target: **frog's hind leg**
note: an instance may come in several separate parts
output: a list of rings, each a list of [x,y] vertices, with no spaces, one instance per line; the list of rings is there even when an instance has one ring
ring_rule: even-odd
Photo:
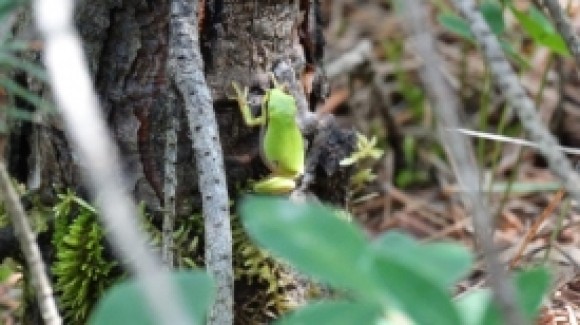
[[[287,194],[293,190],[296,186],[296,182],[292,179],[278,176],[271,176],[267,178],[254,184],[253,187],[254,192],[261,194]]]

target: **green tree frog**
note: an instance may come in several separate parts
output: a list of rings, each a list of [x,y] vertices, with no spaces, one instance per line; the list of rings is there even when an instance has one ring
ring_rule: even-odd
[[[296,120],[297,110],[295,99],[290,95],[286,93],[284,88],[276,80],[272,73],[271,75],[275,87],[267,91],[264,96],[262,102],[260,116],[254,117],[247,102],[248,90],[247,86],[242,90],[236,82],[232,82],[238,104],[245,123],[249,126],[261,126],[260,141],[260,153],[262,159],[272,173],[266,179],[256,182],[253,186],[253,190],[258,193],[275,194],[284,194],[293,190],[296,186],[296,179],[303,174],[305,150],[304,140]]]

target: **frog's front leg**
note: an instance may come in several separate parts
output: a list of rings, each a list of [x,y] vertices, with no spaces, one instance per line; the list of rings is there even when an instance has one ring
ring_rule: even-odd
[[[251,109],[247,102],[248,92],[248,88],[246,87],[242,90],[236,82],[232,82],[232,85],[236,93],[235,98],[237,100],[238,104],[240,110],[245,124],[249,126],[255,126],[264,125],[266,122],[266,114],[262,108],[261,112],[259,117],[254,117],[251,112]]]

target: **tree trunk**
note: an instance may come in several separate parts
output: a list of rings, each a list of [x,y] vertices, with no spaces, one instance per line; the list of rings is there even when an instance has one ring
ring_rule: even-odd
[[[166,154],[166,130],[173,125],[173,116],[177,117],[175,211],[178,218],[187,218],[201,209],[201,202],[191,142],[191,134],[186,121],[183,105],[167,75],[169,23],[169,0],[79,0],[77,4],[75,19],[108,123],[122,154],[127,181],[138,202],[145,202],[148,211],[160,219],[164,210],[165,163],[173,159]],[[318,1],[237,1],[203,0],[198,11],[201,46],[207,82],[211,90],[225,158],[227,180],[230,192],[234,198],[239,186],[268,172],[258,156],[258,131],[244,125],[235,101],[228,98],[234,80],[258,93],[269,87],[267,75],[280,62],[288,62],[296,73],[297,80],[316,69],[322,56],[323,42]],[[49,115],[42,125],[21,124],[12,134],[8,152],[11,173],[48,202],[55,199],[54,194],[71,188],[84,195],[81,174],[58,119]],[[317,173],[325,178],[312,187],[318,196],[342,205],[346,197],[345,172],[338,170],[338,160],[353,149],[353,133],[329,129],[330,137],[336,140],[319,154],[335,158],[332,162],[318,162]],[[304,94],[304,88],[299,87],[311,110],[324,95],[321,84],[316,84]],[[243,293],[252,296],[247,287]]]
[[[127,181],[139,201],[145,201],[151,211],[160,212],[163,205],[163,193],[165,130],[174,111],[179,116],[178,153],[176,171],[178,180],[176,196],[178,215],[187,215],[200,207],[200,202],[191,147],[191,133],[186,125],[183,108],[167,78],[166,72],[169,1],[121,0],[94,1],[84,0],[78,2],[76,20],[79,31],[83,39],[87,57],[110,127],[124,158]],[[322,55],[322,41],[318,16],[318,1],[306,1],[200,1],[200,35],[208,85],[211,89],[227,166],[228,183],[231,189],[260,171],[260,164],[256,156],[258,131],[244,126],[235,102],[228,98],[232,80],[255,88],[268,88],[267,74],[279,60],[290,61],[300,78],[305,68],[316,67]],[[47,119],[45,126],[34,128],[34,132],[17,132],[12,141],[11,168],[13,174],[33,188],[48,191],[58,188],[72,187],[82,192],[81,177],[59,122],[52,117]],[[314,100],[323,96],[312,90],[306,95]],[[253,165],[247,163],[246,154],[251,154]],[[312,108],[316,103],[312,100],[309,104]]]

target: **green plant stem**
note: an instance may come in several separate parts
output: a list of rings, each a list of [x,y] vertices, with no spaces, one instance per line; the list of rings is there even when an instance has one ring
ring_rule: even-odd
[[[485,67],[484,81],[483,92],[480,101],[479,129],[483,131],[487,131],[489,114],[490,105],[491,81],[489,69],[487,65]],[[478,138],[477,150],[478,154],[478,163],[481,167],[482,173],[485,171],[486,161],[485,162],[486,152],[486,140],[482,138]]]
[[[517,177],[521,163],[523,148],[518,147],[518,156],[515,164],[514,169],[509,178],[507,187],[502,196],[496,215],[496,220],[499,219],[511,192],[511,188]],[[554,55],[550,54],[548,61],[542,75],[540,82],[540,87],[534,99],[535,107],[538,107],[542,100],[546,84],[548,74],[554,60]],[[494,184],[491,181],[490,184]]]

